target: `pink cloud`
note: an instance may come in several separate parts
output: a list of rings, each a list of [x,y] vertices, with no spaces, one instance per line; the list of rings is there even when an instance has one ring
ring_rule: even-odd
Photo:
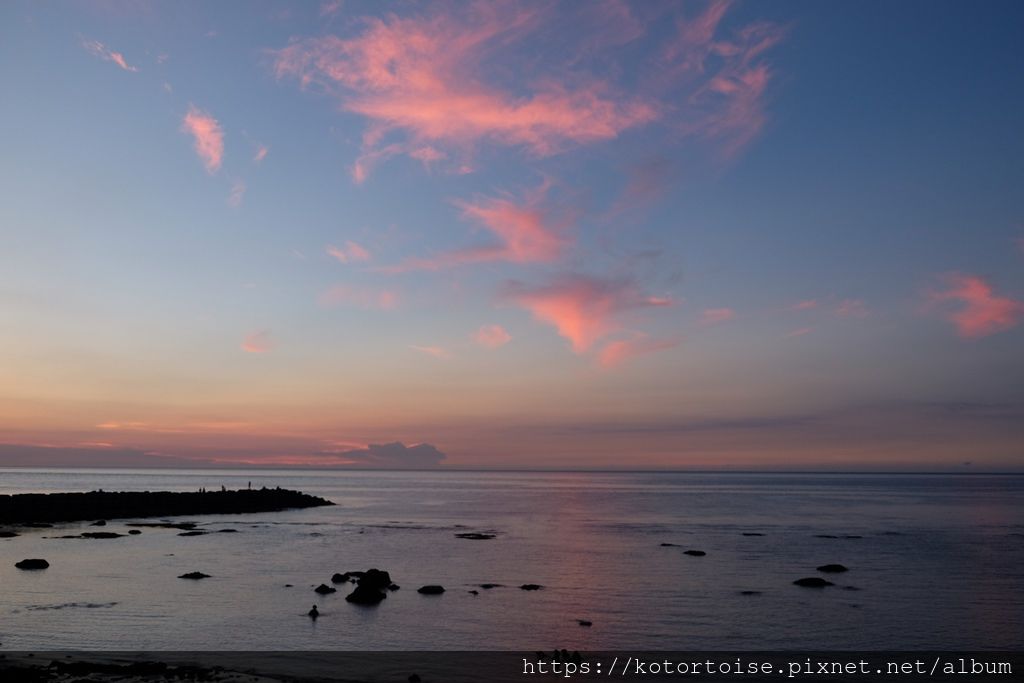
[[[736,317],[736,313],[733,309],[727,308],[717,308],[713,309],[707,309],[702,312],[701,319],[701,324],[706,325],[713,325],[731,320]]]
[[[344,305],[367,309],[375,309],[390,310],[397,307],[399,300],[398,294],[390,290],[359,287],[344,285],[337,285],[325,291],[319,297],[319,303],[323,306],[332,307]]]
[[[236,208],[240,207],[243,201],[246,190],[246,186],[245,182],[239,179],[234,181],[229,194],[228,201],[229,206]]]
[[[456,201],[455,205],[461,209],[463,216],[491,233],[496,240],[495,244],[453,250],[434,257],[408,259],[400,265],[382,269],[387,272],[399,272],[413,270],[434,270],[476,263],[502,261],[521,264],[551,262],[557,260],[571,242],[566,232],[570,218],[554,216],[543,204],[550,184],[546,183],[519,201],[508,198],[479,198],[474,201]]]
[[[445,348],[434,346],[428,346],[410,345],[409,348],[418,352],[440,359],[446,359],[450,357],[449,353]]]
[[[478,344],[486,348],[495,349],[507,344],[511,339],[511,335],[502,326],[494,324],[481,326],[473,335],[473,340]]]
[[[818,300],[805,300],[797,303],[792,306],[792,310],[807,310],[814,309],[818,307]]]
[[[253,163],[259,164],[265,159],[270,149],[264,144],[259,144],[253,158]]]
[[[671,300],[643,294],[632,282],[621,280],[608,280],[580,275],[566,275],[545,286],[532,288],[516,283],[509,284],[504,294],[506,300],[528,310],[537,320],[554,326],[558,334],[569,341],[574,352],[585,353],[597,342],[610,333],[622,330],[619,315],[628,310],[671,305]]]
[[[367,117],[370,125],[364,136],[364,155],[378,154],[385,136],[394,132],[405,135],[400,148],[407,153],[432,145],[450,145],[463,152],[482,141],[523,148],[536,156],[547,156],[570,146],[613,139],[625,130],[650,122],[659,115],[656,103],[619,93],[607,82],[590,75],[567,82],[556,81],[550,68],[524,91],[503,88],[487,80],[482,65],[498,62],[493,54],[521,41],[541,24],[541,6],[478,2],[461,6],[458,13],[435,12],[428,16],[365,18],[363,33],[348,39],[331,36],[301,40],[274,53],[274,71],[278,77],[296,77],[304,87],[316,82],[337,97],[344,109]],[[357,162],[356,179],[365,178],[368,165]]]
[[[184,118],[182,129],[194,137],[195,150],[209,173],[214,173],[220,168],[224,153],[223,132],[220,125],[216,119],[191,104]]]
[[[809,327],[802,328],[796,329],[786,334],[784,338],[791,338],[800,337],[808,334],[813,331],[813,328]]]
[[[129,65],[123,55],[120,53],[112,51],[99,41],[83,41],[82,45],[88,51],[95,56],[107,61],[112,62],[125,71],[134,72],[140,71],[137,67]]]
[[[268,330],[262,330],[248,334],[241,345],[241,349],[248,353],[260,354],[269,352],[274,347]]]
[[[633,357],[649,354],[679,346],[679,340],[654,340],[641,333],[632,339],[612,341],[605,345],[601,350],[598,356],[598,362],[602,367],[609,368],[619,366],[626,360]]]
[[[867,307],[863,301],[858,299],[845,299],[838,304],[834,311],[835,314],[841,317],[866,317],[869,312]]]
[[[765,124],[764,97],[771,74],[767,64],[760,60],[763,53],[781,41],[785,33],[783,28],[768,22],[757,22],[732,31],[728,37],[718,37],[721,23],[732,3],[723,0],[710,3],[699,16],[679,20],[675,40],[662,52],[661,59],[664,69],[658,78],[682,87],[681,93],[685,98],[685,105],[678,113],[683,132],[719,142],[723,157],[732,157],[756,137]]]
[[[340,262],[346,264],[354,262],[365,262],[371,260],[372,257],[369,251],[357,243],[348,240],[343,247],[339,247],[332,245],[328,245],[326,249],[327,253],[335,258]]]
[[[342,0],[329,0],[320,4],[319,15],[322,17],[329,17],[334,15],[340,11],[343,5]]]
[[[979,338],[1014,328],[1024,314],[1024,302],[996,295],[990,284],[978,276],[953,273],[944,277],[947,288],[941,291],[929,293],[929,303],[939,305],[951,302],[958,304],[955,309],[946,311],[947,319],[955,325],[959,334],[966,338]]]

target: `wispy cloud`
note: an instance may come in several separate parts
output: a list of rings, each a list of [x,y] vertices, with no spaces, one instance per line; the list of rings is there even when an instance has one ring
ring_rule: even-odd
[[[409,348],[423,354],[431,356],[438,359],[445,359],[450,358],[450,353],[444,348],[436,346],[431,346],[409,345]]]
[[[501,325],[494,324],[481,326],[473,335],[473,340],[481,346],[491,349],[495,349],[505,345],[511,340],[511,335]]]
[[[808,334],[812,332],[814,328],[808,327],[803,327],[791,331],[785,335],[785,338],[794,338],[803,336]]]
[[[928,298],[931,305],[955,304],[954,308],[945,310],[946,318],[954,324],[959,334],[966,338],[980,338],[1011,329],[1016,326],[1024,314],[1024,302],[995,294],[993,287],[985,280],[979,276],[956,273],[944,275],[945,289],[929,293]]]
[[[206,169],[209,173],[214,173],[220,168],[224,153],[223,131],[219,123],[214,117],[191,104],[183,120],[182,129],[193,136],[196,153],[203,162]]]
[[[670,299],[651,296],[644,293],[631,281],[623,279],[605,279],[575,274],[563,276],[544,286],[532,287],[516,282],[509,283],[502,294],[506,300],[529,311],[537,320],[554,326],[558,334],[569,341],[574,352],[585,353],[608,334],[624,329],[619,315],[629,310],[672,305]]]
[[[257,149],[254,155],[253,160],[254,163],[259,164],[265,159],[269,151],[269,147],[264,144],[258,144]]]
[[[550,184],[546,183],[517,200],[507,196],[479,198],[472,201],[456,201],[455,205],[461,210],[464,217],[491,233],[497,243],[448,251],[433,257],[408,259],[399,265],[383,268],[384,272],[398,272],[414,270],[436,270],[468,264],[499,261],[524,264],[552,262],[558,259],[571,242],[567,232],[571,218],[564,216],[555,216],[544,204]]]
[[[868,307],[862,300],[856,299],[844,299],[835,307],[834,312],[837,316],[844,317],[854,317],[861,318],[866,317],[869,313]]]
[[[323,292],[319,297],[320,305],[331,307],[346,305],[366,309],[376,309],[389,310],[397,307],[399,300],[398,294],[392,290],[371,288],[346,285],[336,285]]]
[[[129,64],[121,53],[111,50],[102,43],[98,41],[83,41],[82,44],[87,51],[103,60],[112,62],[125,71],[134,72],[139,72],[138,68]]]
[[[365,262],[371,260],[372,256],[368,250],[359,244],[352,241],[348,241],[341,247],[333,245],[329,245],[325,248],[328,254],[344,264],[348,264],[354,262]]]
[[[817,308],[819,306],[819,302],[814,299],[807,300],[801,301],[791,306],[791,310],[809,310]]]
[[[612,341],[603,346],[598,355],[598,362],[603,367],[609,368],[618,366],[628,359],[638,356],[646,355],[678,346],[681,340],[676,339],[651,339],[647,334],[639,333],[631,339]]]
[[[227,202],[229,206],[236,208],[241,207],[247,187],[245,182],[240,179],[236,179],[232,184]]]
[[[736,317],[736,312],[730,308],[715,308],[704,310],[701,315],[701,324],[706,325],[713,325],[731,320]]]
[[[269,352],[273,348],[273,344],[269,330],[261,330],[250,333],[246,336],[241,345],[241,349],[247,353],[260,354]]]

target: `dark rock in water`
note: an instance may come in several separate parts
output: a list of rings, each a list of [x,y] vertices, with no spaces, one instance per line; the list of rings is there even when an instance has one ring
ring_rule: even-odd
[[[390,575],[387,571],[372,568],[361,574],[357,581],[358,585],[366,586],[366,587],[382,591],[388,589],[392,583]]]
[[[841,538],[848,539],[861,539],[864,537],[860,535],[845,535]]]
[[[21,534],[12,531],[2,530],[0,533],[0,538],[12,538],[17,537]]]
[[[226,529],[222,529],[218,530],[218,533],[238,533],[237,529],[229,528],[224,528]]]
[[[761,591],[751,590],[742,590],[744,591],[740,591],[740,595],[751,596],[757,595],[761,595],[762,593]]]
[[[128,532],[129,535],[139,535],[143,532],[137,529],[130,529]]]
[[[483,589],[488,590],[499,587],[502,587],[502,584],[492,583],[484,583],[477,586]]]
[[[833,583],[819,577],[808,577],[799,579],[793,582],[794,585],[812,588],[822,588],[835,585]]]
[[[743,532],[742,535],[748,537],[760,537],[765,535],[763,533],[755,532]]]
[[[534,591],[542,589],[543,587],[542,585],[534,584],[524,584],[520,586],[521,590],[528,591]]]
[[[179,576],[178,578],[183,579],[198,580],[211,577],[209,575],[198,571],[194,571]]]
[[[407,677],[408,683],[421,683],[421,677],[417,674],[414,673]]]
[[[706,552],[698,550],[687,550],[682,553],[689,556],[697,557],[701,557],[706,556]]]
[[[387,598],[387,594],[377,589],[365,585],[357,584],[354,590],[344,599],[348,602],[366,606],[376,605]]]
[[[475,590],[469,590],[468,593],[475,596],[479,595],[479,591]]]
[[[206,535],[207,533],[206,531],[194,530],[189,531],[185,531],[178,534],[178,536],[187,537]]]
[[[291,588],[289,587],[293,587],[293,584],[284,584],[284,587]]]
[[[400,586],[398,584],[392,583],[386,588],[390,591],[395,591],[400,590]]]
[[[321,584],[315,588],[315,592],[321,595],[325,595],[335,593],[336,589],[332,587],[325,584]]]
[[[182,515],[254,513],[277,511],[292,508],[306,508],[334,504],[327,500],[290,490],[261,488],[249,490],[223,490],[200,492],[117,492],[95,491],[83,493],[24,494],[0,495],[0,524],[78,521],[154,517],[160,518]]]
[[[672,543],[664,542],[659,545],[662,547],[679,547],[678,544]]]
[[[90,526],[94,526],[101,527],[108,525],[107,524],[106,520],[98,520],[90,524]]]
[[[48,568],[50,566],[47,560],[36,558],[31,559],[25,559],[15,563],[16,568],[24,570],[40,570]]]
[[[427,585],[420,587],[417,591],[418,593],[426,595],[439,595],[445,592],[444,587],[439,585]]]
[[[848,571],[848,568],[841,564],[828,564],[817,567],[817,571],[825,573],[842,573]]]
[[[843,586],[842,589],[848,591],[858,591],[862,590],[858,587],[850,585],[846,585],[848,586]]]
[[[167,522],[160,522],[158,523],[128,523],[124,525],[128,527],[151,528],[160,528],[186,530],[194,530],[198,523],[192,522],[179,522],[175,523]]]
[[[835,535],[825,534],[819,534],[814,536],[817,538],[830,539],[836,539],[839,537]]]
[[[592,626],[592,622],[588,620],[577,620],[578,625],[582,627],[588,627]]]
[[[113,532],[85,532],[80,535],[82,538],[93,539],[110,539],[122,537],[126,535]]]
[[[338,584],[348,582],[349,578],[349,573],[334,573],[331,578],[332,583]]]
[[[456,533],[455,535],[457,538],[473,540],[488,540],[496,538],[496,534],[486,533],[468,532],[466,533]]]

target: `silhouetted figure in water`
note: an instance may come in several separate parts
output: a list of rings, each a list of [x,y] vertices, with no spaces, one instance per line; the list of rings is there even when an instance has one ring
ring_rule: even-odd
[[[248,489],[251,490],[251,481],[249,481],[248,484]]]
[[[314,604],[311,609],[308,613],[308,615],[311,619],[315,620],[318,618],[319,614],[317,606]]]

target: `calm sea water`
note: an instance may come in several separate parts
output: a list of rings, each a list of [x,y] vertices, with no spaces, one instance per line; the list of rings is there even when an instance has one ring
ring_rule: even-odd
[[[110,540],[51,539],[87,529],[85,522],[23,532],[21,537],[0,541],[0,649],[553,649],[925,649],[1024,649],[1024,476],[574,473],[203,471],[0,471],[0,493],[105,490],[190,490],[268,485],[298,489],[332,499],[338,506],[276,513],[190,518],[209,530],[234,527],[240,533],[185,537],[170,529],[143,529],[143,534]],[[311,590],[336,572],[371,568],[385,568],[402,587],[375,609],[345,603],[346,587],[322,599]],[[825,563],[844,563],[851,571],[830,578],[838,585],[818,591],[791,585]],[[42,573],[16,570],[13,562],[28,557],[46,557],[52,566]],[[455,538],[460,531],[494,531],[495,540],[478,541]],[[420,596],[415,588],[435,582],[448,588],[443,596]],[[175,578],[191,570],[213,575],[199,582]],[[486,581],[505,585],[473,595],[467,591]],[[316,623],[303,615],[315,602],[323,615]],[[524,582],[544,585],[535,593],[518,589]],[[111,521],[106,530],[125,532],[124,521]],[[703,549],[705,557],[686,556],[684,549]]]

